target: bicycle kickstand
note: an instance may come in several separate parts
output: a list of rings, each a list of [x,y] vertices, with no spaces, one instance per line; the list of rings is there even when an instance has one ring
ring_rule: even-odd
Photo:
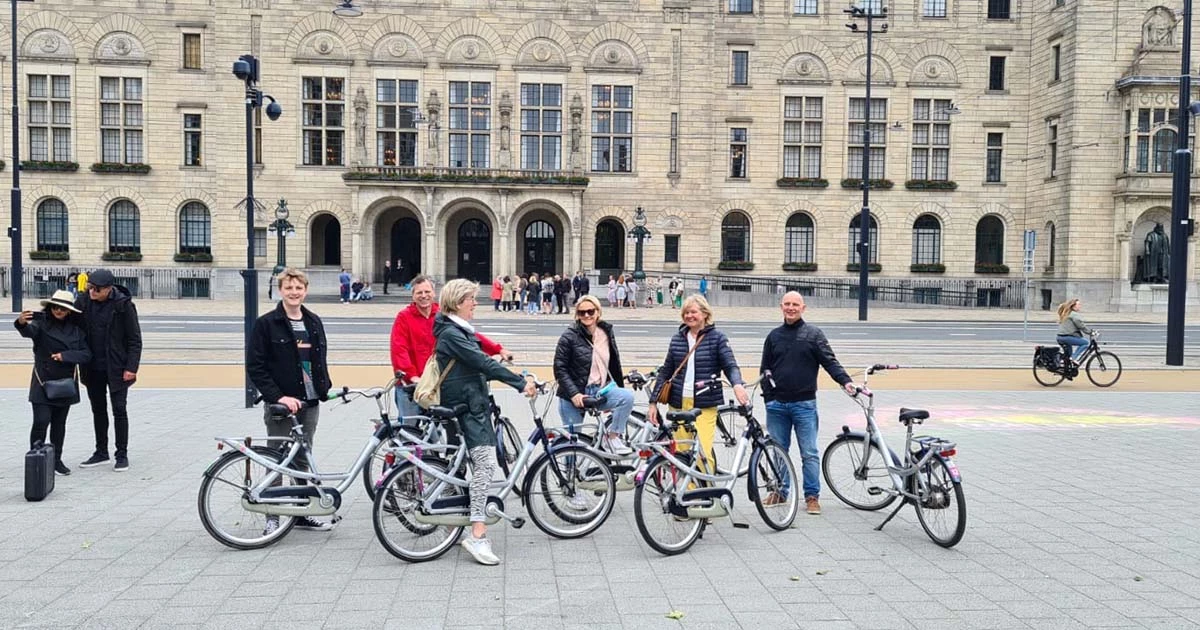
[[[904,498],[897,507],[897,508],[892,511],[886,519],[875,528],[875,531],[882,531],[883,527],[895,517],[909,502],[908,498]]]

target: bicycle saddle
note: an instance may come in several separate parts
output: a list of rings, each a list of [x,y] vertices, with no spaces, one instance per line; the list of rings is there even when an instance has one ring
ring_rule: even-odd
[[[627,376],[626,381],[632,386],[638,386],[645,385],[647,381],[645,377],[639,373],[635,373]]]
[[[919,424],[925,419],[929,418],[929,412],[925,410],[919,409],[900,408],[899,421],[903,424],[907,425],[915,422],[915,423]]]
[[[594,396],[596,397],[585,396],[582,401],[584,409],[596,409],[602,406],[607,402],[607,398],[604,396]]]
[[[287,418],[291,413],[289,409],[286,405],[275,403],[267,404],[267,408],[270,414],[274,418]]]
[[[452,408],[440,406],[432,406],[426,410],[426,414],[430,417],[436,419],[454,419],[466,413],[467,409],[467,404],[459,404]]]
[[[692,409],[685,411],[668,411],[666,415],[667,420],[677,424],[694,423],[698,416],[702,413],[702,409]]]

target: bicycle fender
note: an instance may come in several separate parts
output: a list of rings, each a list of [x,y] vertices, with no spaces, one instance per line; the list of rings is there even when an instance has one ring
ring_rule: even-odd
[[[962,480],[960,472],[952,457],[948,457],[939,454],[934,455],[945,464],[951,476],[953,482],[957,484],[961,484]]]
[[[266,446],[254,445],[249,448],[257,453],[266,457],[273,457],[277,463],[284,455],[279,450],[270,448]],[[212,462],[208,468],[202,474],[203,477],[212,478],[218,466],[223,460],[236,454],[240,454],[240,450],[235,450],[222,455]]]

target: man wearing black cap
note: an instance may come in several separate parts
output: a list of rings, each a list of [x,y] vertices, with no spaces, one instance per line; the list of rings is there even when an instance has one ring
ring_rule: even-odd
[[[84,373],[84,379],[93,413],[96,447],[92,456],[79,465],[85,468],[99,466],[109,461],[108,438],[108,402],[106,395],[111,399],[115,437],[114,471],[126,471],[129,467],[127,450],[128,438],[127,392],[135,381],[140,362],[142,342],[137,312],[128,289],[115,284],[113,273],[106,269],[95,269],[89,277],[86,293],[80,294],[76,300],[93,358]]]

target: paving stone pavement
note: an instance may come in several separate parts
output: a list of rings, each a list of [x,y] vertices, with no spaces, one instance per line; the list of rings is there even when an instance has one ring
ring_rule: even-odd
[[[212,436],[262,434],[260,410],[242,410],[239,390],[133,390],[130,472],[76,466],[91,452],[92,431],[86,406],[74,407],[67,431],[67,462],[75,469],[44,503],[26,503],[20,491],[30,415],[24,391],[0,389],[0,448],[10,455],[0,469],[0,628],[513,628],[815,628],[828,629],[1015,628],[1200,628],[1200,504],[1196,499],[1194,454],[1200,446],[1200,396],[1095,392],[890,392],[881,382],[878,389],[881,425],[890,441],[904,437],[893,416],[899,405],[928,407],[934,415],[924,430],[957,440],[968,506],[967,536],[951,551],[933,545],[907,509],[881,533],[872,530],[885,514],[856,512],[825,492],[823,516],[800,515],[793,529],[777,534],[763,525],[738,484],[738,519],[751,527],[737,530],[721,520],[686,554],[664,558],[648,548],[637,534],[630,493],[622,493],[608,522],[589,538],[571,541],[552,540],[535,527],[490,529],[502,565],[479,567],[458,547],[432,563],[406,564],[385,553],[374,537],[366,495],[355,482],[341,511],[345,518],[332,533],[295,531],[266,551],[232,551],[207,536],[198,519],[195,498],[202,470],[218,455]],[[316,446],[326,469],[353,459],[369,433],[370,402],[323,408]],[[862,425],[851,402],[836,392],[821,394],[822,446],[845,423]],[[529,427],[528,407],[507,390],[499,398],[521,427]]]

